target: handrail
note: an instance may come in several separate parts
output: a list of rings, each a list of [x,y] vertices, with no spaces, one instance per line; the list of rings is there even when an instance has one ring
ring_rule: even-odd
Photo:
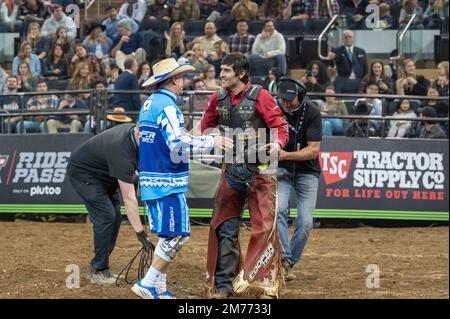
[[[402,55],[402,48],[403,40],[404,36],[409,29],[410,26],[414,20],[417,16],[417,14],[413,14],[411,18],[408,22],[404,29],[401,33],[397,42],[398,46],[397,51],[398,49],[398,55],[394,57],[392,57],[389,59],[393,61],[396,60],[396,61],[400,59]]]
[[[89,0],[87,4],[85,6],[85,21],[89,20],[88,19],[88,10],[96,1],[97,0]],[[100,1],[97,1],[97,18],[98,17],[100,13]],[[109,4],[111,4],[111,1],[109,1]]]
[[[318,41],[318,56],[321,60],[328,61],[329,59],[329,58],[322,55],[321,53],[322,43],[322,39],[326,32],[328,32],[328,31],[337,19],[340,16],[338,15],[334,15],[330,22],[327,25],[319,36]]]

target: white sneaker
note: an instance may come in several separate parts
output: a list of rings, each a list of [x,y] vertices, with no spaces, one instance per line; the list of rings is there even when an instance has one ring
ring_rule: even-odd
[[[134,293],[144,299],[160,299],[159,294],[155,286],[146,287],[141,284],[141,281],[137,281],[131,289]]]

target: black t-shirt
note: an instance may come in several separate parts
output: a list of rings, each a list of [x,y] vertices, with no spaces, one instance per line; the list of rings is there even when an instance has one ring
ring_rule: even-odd
[[[288,152],[294,152],[302,149],[308,146],[308,142],[322,141],[322,128],[320,111],[313,105],[309,102],[305,100],[305,105],[293,115],[289,115],[285,114],[285,117],[288,122],[289,130],[289,140],[284,150]],[[279,162],[279,166],[285,168],[291,172],[312,174],[319,177],[321,171],[320,167],[319,158],[311,160],[303,161],[283,161]],[[301,117],[303,114],[303,108],[304,107],[304,118],[301,122]],[[302,123],[300,128],[300,122]]]
[[[83,178],[92,178],[109,187],[114,188],[118,187],[118,179],[128,183],[136,183],[139,179],[137,172],[139,166],[138,149],[134,140],[133,130],[134,124],[128,123],[116,126],[101,133],[93,137],[78,147],[72,154],[70,158],[67,170],[69,175],[76,176]]]

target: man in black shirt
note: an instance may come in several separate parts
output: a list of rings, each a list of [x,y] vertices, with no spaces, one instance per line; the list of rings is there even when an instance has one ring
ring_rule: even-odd
[[[320,150],[320,144],[322,137],[321,112],[308,101],[305,97],[307,90],[303,84],[293,78],[284,77],[280,79],[277,102],[288,122],[289,130],[289,141],[284,150],[280,150],[279,156],[278,179],[278,218],[279,236],[282,247],[282,259],[285,272],[285,281],[296,279],[292,271],[294,266],[300,259],[313,225],[313,215],[315,207],[320,173],[320,164],[318,158]],[[294,226],[295,230],[290,242],[288,236],[289,199],[292,188],[295,189],[297,201],[297,215]]]
[[[70,181],[75,190],[85,203],[91,220],[93,224],[95,257],[91,260],[87,278],[90,282],[96,284],[114,284],[117,277],[109,272],[109,257],[114,248],[121,222],[119,187],[124,202],[128,218],[139,239],[146,249],[151,249],[151,243],[140,220],[138,209],[138,201],[136,196],[134,184],[138,182],[139,178],[138,174],[139,164],[138,152],[139,131],[132,122],[116,126],[93,137],[78,147],[72,154],[67,168],[67,172]]]

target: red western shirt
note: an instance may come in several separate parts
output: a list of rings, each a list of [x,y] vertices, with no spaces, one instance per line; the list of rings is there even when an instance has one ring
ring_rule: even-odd
[[[288,132],[287,123],[283,117],[281,110],[279,109],[270,93],[266,89],[261,89],[256,102],[256,109],[268,128],[278,128],[278,134],[276,142],[278,142],[283,149],[288,141]],[[205,129],[217,127],[219,124],[219,116],[217,112],[218,103],[217,98],[219,93],[215,92],[211,97],[201,120],[201,129],[202,133]],[[249,81],[245,86],[244,90],[235,95],[230,91],[228,90],[233,107],[239,104],[239,103],[244,96],[246,91],[252,87]]]

